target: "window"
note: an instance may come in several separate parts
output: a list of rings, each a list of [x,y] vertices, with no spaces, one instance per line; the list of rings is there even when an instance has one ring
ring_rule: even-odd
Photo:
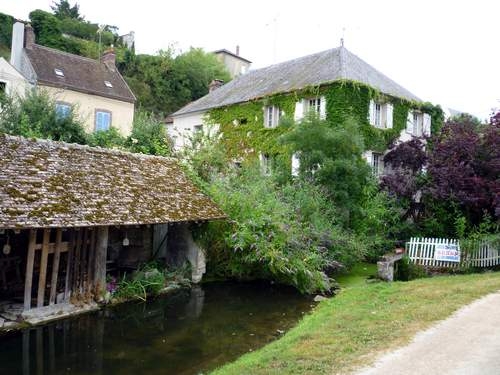
[[[278,107],[274,106],[268,106],[266,107],[265,108],[265,112],[264,127],[269,128],[274,128],[278,125],[280,117],[280,110]]]
[[[64,74],[62,70],[61,69],[55,68],[54,71],[56,75],[60,77],[64,77]]]
[[[321,98],[315,98],[313,99],[309,99],[307,102],[307,111],[310,111],[316,113],[319,117],[321,114]]]
[[[195,125],[193,130],[194,134],[199,134],[203,132],[203,125]]]
[[[272,159],[269,154],[265,154],[261,153],[260,156],[260,160],[261,170],[263,175],[268,176],[271,174],[271,169]]]
[[[420,113],[416,112],[414,112],[413,115],[413,134],[416,136],[421,136],[422,134],[422,117]]]
[[[382,126],[382,105],[378,103],[376,103],[375,106],[375,125],[377,128],[381,128]]]
[[[110,81],[104,81],[105,86],[109,88],[113,88],[113,86]]]
[[[0,95],[2,95],[6,93],[6,82],[1,82],[0,80]]]
[[[103,110],[96,110],[95,121],[95,130],[98,131],[104,131],[109,130],[109,129],[111,125],[111,112]]]
[[[382,154],[376,153],[372,153],[372,171],[373,175],[378,176],[380,176],[383,172],[383,159]]]
[[[391,103],[376,102],[372,100],[370,102],[369,117],[369,121],[371,125],[381,129],[392,128],[393,118],[393,107]]]
[[[67,103],[61,102],[56,102],[55,110],[56,112],[56,116],[58,119],[62,119],[66,118],[70,115],[71,111],[71,105]]]

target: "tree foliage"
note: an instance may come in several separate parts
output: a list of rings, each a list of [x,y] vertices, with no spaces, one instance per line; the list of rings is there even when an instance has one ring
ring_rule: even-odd
[[[134,55],[131,50],[125,54],[125,61],[120,66],[125,78],[138,99],[138,104],[142,109],[159,113],[169,114],[184,105],[208,93],[208,85],[214,79],[221,79],[227,82],[230,78],[229,74],[223,64],[219,62],[213,54],[207,53],[200,49],[193,48],[186,52],[176,55],[173,49],[161,51],[156,55]]]
[[[300,174],[306,179],[324,188],[343,217],[343,221],[349,226],[360,217],[360,203],[363,198],[363,190],[370,178],[370,168],[362,157],[364,149],[364,142],[357,123],[350,119],[333,127],[329,122],[321,120],[316,116],[310,115],[294,127],[292,131],[283,136],[283,142],[290,145],[290,149],[300,157]]]
[[[59,0],[59,2],[54,2],[51,8],[54,14],[57,18],[62,19],[68,18],[77,20],[82,21],[83,19],[79,12],[79,6],[77,2],[75,5],[71,6],[68,0]]]
[[[394,196],[405,210],[402,221],[410,217],[425,235],[442,236],[462,236],[480,226],[486,217],[500,219],[500,126],[493,114],[489,125],[480,124],[473,117],[463,116],[452,119],[447,122],[440,133],[434,134],[427,146],[421,141],[417,139],[398,145],[385,156],[384,161],[391,169],[391,173],[382,179],[383,187]]]

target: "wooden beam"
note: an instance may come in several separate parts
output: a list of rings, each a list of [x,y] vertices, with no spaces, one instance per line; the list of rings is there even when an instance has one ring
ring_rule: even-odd
[[[80,294],[84,294],[86,285],[87,283],[86,277],[87,259],[88,250],[89,234],[90,229],[85,227],[84,232],[84,237],[81,250],[80,267],[80,283],[79,288]]]
[[[30,229],[29,240],[27,260],[25,280],[24,306],[24,311],[30,310],[31,308],[32,287],[33,275],[33,271],[35,252],[36,239],[37,229]]]
[[[87,272],[87,285],[86,292],[93,293],[94,281],[95,260],[95,256],[96,236],[97,230],[95,227],[91,232],[90,242],[88,255]]]
[[[50,239],[50,229],[44,229],[43,234],[42,251],[42,255],[40,263],[39,280],[38,284],[37,307],[43,307],[44,303],[45,290],[46,286],[47,263],[48,261],[48,246]]]
[[[95,255],[95,272],[94,277],[95,295],[97,299],[102,298],[106,291],[106,262],[107,254],[108,240],[109,226],[97,227]]]
[[[74,267],[72,276],[73,278],[72,292],[76,292],[78,288],[79,282],[80,259],[81,246],[82,242],[83,228],[80,228],[80,229],[76,231],[76,241],[74,257]]]
[[[70,235],[69,245],[67,255],[66,273],[65,278],[65,282],[64,301],[67,302],[69,301],[71,290],[71,280],[72,280],[71,276],[72,272],[73,260],[75,241],[75,234],[74,230],[71,230]]]
[[[51,287],[49,301],[49,305],[53,305],[55,303],[57,291],[57,286],[59,269],[60,257],[60,251],[62,239],[62,229],[58,228],[56,231],[56,235],[55,250],[53,260],[52,272],[51,283]]]
[[[61,242],[61,243],[59,247],[61,253],[64,252],[68,251],[68,242]],[[49,243],[48,248],[48,253],[51,254],[55,252],[56,244],[54,243]],[[36,250],[41,250],[42,248],[42,244],[36,244],[35,249]],[[57,230],[63,230],[59,228],[58,228]]]

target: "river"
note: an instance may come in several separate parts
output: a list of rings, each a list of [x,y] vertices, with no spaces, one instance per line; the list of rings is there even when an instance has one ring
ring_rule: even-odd
[[[225,283],[210,283],[188,290],[184,290],[145,302],[128,303],[38,327],[0,336],[0,374],[41,374],[91,374],[95,375],[128,374],[196,374],[205,373],[248,352],[259,348],[277,338],[296,324],[301,317],[311,309],[313,297],[300,295],[294,289],[262,282],[258,283]]]

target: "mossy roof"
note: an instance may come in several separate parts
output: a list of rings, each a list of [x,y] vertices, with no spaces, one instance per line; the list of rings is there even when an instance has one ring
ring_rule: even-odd
[[[240,103],[276,94],[296,91],[307,87],[324,85],[342,80],[347,80],[360,82],[372,87],[386,94],[415,101],[421,101],[419,98],[380,72],[344,47],[339,47],[332,49],[276,64],[263,68],[251,71],[238,77],[201,98],[188,104],[176,112],[172,116],[177,116]]]
[[[0,135],[0,228],[78,227],[83,226],[150,224],[189,221],[200,221],[225,218],[225,214],[204,194],[198,190],[182,170],[175,159],[119,151],[44,140],[29,139],[4,135]]]

